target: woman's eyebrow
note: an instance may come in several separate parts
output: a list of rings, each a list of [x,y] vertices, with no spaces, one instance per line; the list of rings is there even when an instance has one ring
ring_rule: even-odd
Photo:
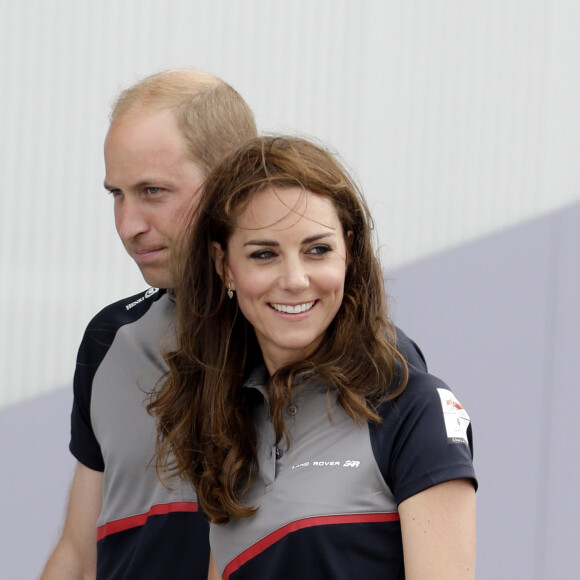
[[[272,246],[277,247],[280,245],[278,241],[266,239],[253,239],[244,243],[244,247],[249,246]],[[336,237],[334,233],[330,232],[324,232],[326,233],[316,234],[303,239],[301,243],[304,244],[311,243],[325,238],[332,237]]]

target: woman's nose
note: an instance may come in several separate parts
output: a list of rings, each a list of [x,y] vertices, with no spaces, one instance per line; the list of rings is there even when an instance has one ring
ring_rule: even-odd
[[[296,292],[304,289],[309,286],[309,278],[305,266],[299,258],[294,258],[292,259],[286,259],[284,265],[280,280],[282,287],[288,290]]]

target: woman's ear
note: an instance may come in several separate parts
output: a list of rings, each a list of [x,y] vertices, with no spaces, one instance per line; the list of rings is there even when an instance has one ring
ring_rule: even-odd
[[[220,243],[213,240],[211,243],[212,251],[212,257],[216,271],[222,280],[224,280],[224,268],[225,266],[224,261],[225,253]]]

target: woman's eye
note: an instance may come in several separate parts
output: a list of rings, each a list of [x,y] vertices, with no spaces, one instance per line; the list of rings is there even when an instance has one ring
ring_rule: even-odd
[[[315,255],[321,255],[330,252],[331,250],[330,246],[329,246],[325,244],[319,244],[309,249],[307,253]]]
[[[275,255],[273,251],[269,250],[260,250],[251,254],[251,258],[253,259],[262,260],[266,260],[273,257]]]

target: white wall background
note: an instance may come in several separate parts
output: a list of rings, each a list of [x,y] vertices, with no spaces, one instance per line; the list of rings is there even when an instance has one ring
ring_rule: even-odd
[[[114,232],[111,203],[103,189],[102,146],[110,103],[117,91],[143,76],[169,67],[197,67],[222,76],[239,90],[254,109],[261,129],[299,132],[321,138],[334,146],[356,173],[374,211],[388,269],[519,222],[580,199],[580,2],[569,0],[291,0],[0,0],[0,160],[3,175],[0,209],[0,267],[3,296],[0,305],[0,406],[6,406],[69,384],[76,352],[86,322],[101,306],[145,287],[136,268],[124,254]]]

